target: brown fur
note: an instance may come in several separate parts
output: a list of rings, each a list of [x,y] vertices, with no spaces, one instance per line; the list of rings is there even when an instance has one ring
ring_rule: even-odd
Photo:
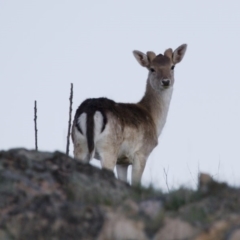
[[[172,66],[171,65],[172,61],[171,60],[169,57],[161,54],[160,54],[156,56],[151,63],[151,65],[158,67]]]
[[[109,99],[105,98],[97,98],[95,99],[88,99],[83,102],[79,107],[76,112],[74,120],[74,125],[77,126],[77,120],[81,114],[85,112],[89,117],[88,119],[92,118],[93,113],[99,111],[103,114],[105,121],[102,130],[103,131],[108,121],[106,115],[111,112],[112,117],[116,118],[123,132],[125,127],[133,127],[137,129],[141,127],[145,129],[151,129],[145,132],[146,138],[156,138],[155,133],[155,125],[151,115],[144,105],[139,104],[117,103]],[[92,140],[89,144],[90,144],[89,149],[90,153],[94,148]],[[94,125],[93,124],[89,125],[86,125],[90,127],[89,131],[93,132]],[[72,133],[72,138],[74,141],[74,137]],[[81,129],[78,130],[82,133]]]

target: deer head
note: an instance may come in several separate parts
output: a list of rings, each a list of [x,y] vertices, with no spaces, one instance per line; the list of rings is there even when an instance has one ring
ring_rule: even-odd
[[[174,83],[174,68],[176,64],[180,62],[183,58],[187,48],[187,44],[184,44],[180,46],[174,51],[170,48],[165,51],[163,55],[162,54],[156,55],[155,53],[150,51],[145,54],[137,50],[133,51],[133,54],[141,66],[146,67],[149,71],[148,79],[152,88],[158,91],[162,91],[171,87]]]

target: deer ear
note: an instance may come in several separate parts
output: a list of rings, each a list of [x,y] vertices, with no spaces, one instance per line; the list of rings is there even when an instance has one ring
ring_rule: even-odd
[[[183,44],[180,46],[174,51],[173,56],[173,63],[176,64],[180,62],[183,58],[185,54],[187,48],[187,44]]]
[[[139,51],[135,50],[134,49],[133,54],[134,56],[141,66],[145,67],[149,67],[150,63],[148,59],[147,55]]]

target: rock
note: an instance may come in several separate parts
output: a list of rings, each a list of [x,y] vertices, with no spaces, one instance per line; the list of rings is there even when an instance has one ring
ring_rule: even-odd
[[[162,211],[163,205],[162,207],[162,202],[155,200],[146,200],[148,201],[143,201],[139,204],[140,210],[141,211],[147,215],[149,217],[153,219],[156,218],[160,211]]]
[[[225,233],[228,228],[228,223],[226,221],[222,220],[214,223],[210,228],[205,231],[204,231],[194,240],[219,240],[224,239],[224,237]]]
[[[0,152],[0,233],[12,239],[89,239],[96,239],[97,236],[104,223],[104,213],[101,208],[101,204],[113,204],[120,203],[122,199],[125,199],[130,190],[129,186],[115,179],[114,174],[108,171],[95,168],[90,165],[78,163],[73,159],[59,152],[51,153],[44,153],[22,149],[17,149],[13,150]]]
[[[181,188],[166,194],[151,188],[132,187],[116,179],[113,173],[106,170],[101,170],[88,164],[82,164],[60,152],[52,152],[54,153],[31,151],[24,149],[14,149],[0,152],[0,240],[24,240],[29,239],[40,240],[44,239],[55,240],[73,240],[77,239],[90,240],[121,240],[160,240],[180,239],[199,240],[235,240],[239,239],[240,213],[240,190],[230,187],[225,183],[218,183],[206,174],[200,174],[199,181],[199,187],[197,191]]]
[[[203,193],[207,193],[209,191],[209,187],[210,185],[213,181],[212,177],[208,174],[204,173],[200,173],[199,176],[199,180],[198,184],[199,190]]]
[[[132,239],[141,240],[145,240],[149,239],[144,232],[144,225],[142,221],[136,221],[129,219],[125,217],[120,213],[115,214],[117,213],[110,212],[112,213],[108,213],[107,217],[101,232],[99,235],[98,240],[125,240]]]
[[[239,240],[240,238],[240,229],[237,229],[233,231],[229,239],[230,240]]]
[[[154,240],[170,240],[193,239],[196,235],[198,231],[197,228],[196,228],[192,226],[188,223],[179,219],[166,218],[164,222],[163,226],[155,236]]]

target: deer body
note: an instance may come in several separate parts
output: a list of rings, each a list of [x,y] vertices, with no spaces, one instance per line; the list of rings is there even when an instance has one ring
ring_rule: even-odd
[[[119,180],[127,181],[127,167],[132,164],[132,184],[139,184],[148,157],[152,151],[158,144],[158,138],[165,124],[170,103],[173,89],[174,78],[173,69],[175,65],[182,60],[186,50],[186,44],[182,45],[173,52],[168,48],[163,55],[161,54],[157,56],[152,52],[145,54],[135,50],[133,53],[138,62],[149,70],[145,94],[141,100],[137,104],[117,103],[106,98],[88,99],[83,102],[76,111],[72,129],[72,138],[74,146],[74,157],[83,162],[89,162],[93,157],[100,160],[102,167],[112,171],[117,164],[117,172]]]

